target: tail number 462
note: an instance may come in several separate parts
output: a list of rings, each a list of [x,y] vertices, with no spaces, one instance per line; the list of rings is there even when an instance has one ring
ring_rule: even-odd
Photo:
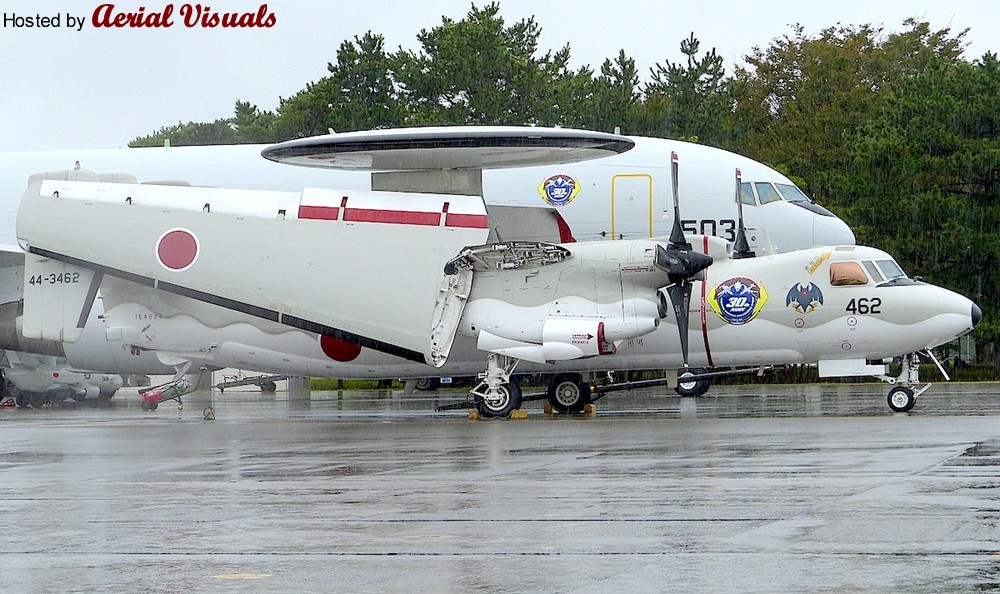
[[[882,301],[878,296],[871,298],[852,298],[846,307],[846,311],[850,313],[863,315],[868,314],[881,314]]]

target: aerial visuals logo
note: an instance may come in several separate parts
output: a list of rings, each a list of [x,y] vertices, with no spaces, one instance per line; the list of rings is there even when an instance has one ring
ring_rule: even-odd
[[[220,28],[270,28],[276,24],[276,16],[269,12],[267,4],[261,4],[255,12],[230,12],[220,13],[215,11],[208,5],[185,3],[176,10],[181,22],[187,28]],[[143,5],[135,12],[116,11],[113,3],[99,5],[92,14],[91,23],[95,28],[110,27],[121,28],[125,27],[138,28],[168,28],[173,26],[175,22],[174,18],[175,4],[165,5],[162,10],[147,12]]]
[[[3,13],[0,22],[3,28],[30,29],[61,28],[81,31],[88,22],[96,29],[148,28],[153,29],[169,28],[178,23],[184,27],[213,29],[270,28],[278,22],[275,14],[270,12],[267,4],[260,4],[255,11],[233,12],[220,12],[212,9],[211,5],[196,3],[168,4],[157,10],[147,10],[145,6],[121,10],[113,3],[105,3],[97,6],[88,18],[86,13],[75,15],[69,12],[46,15],[39,13],[33,14]]]
[[[766,302],[768,297],[764,287],[752,279],[744,277],[734,277],[719,284],[711,291],[708,300],[712,308],[719,317],[727,323],[735,325],[746,324],[756,317]]]
[[[574,199],[580,190],[580,184],[572,176],[561,174],[557,174],[546,179],[539,185],[538,190],[545,202],[552,206],[559,207],[566,205]]]

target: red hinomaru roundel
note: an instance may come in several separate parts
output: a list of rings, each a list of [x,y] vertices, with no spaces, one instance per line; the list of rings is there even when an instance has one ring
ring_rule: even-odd
[[[322,350],[326,356],[333,360],[341,362],[348,362],[353,360],[359,356],[362,346],[351,343],[326,335],[320,335],[320,345]]]
[[[200,244],[196,236],[188,229],[176,228],[167,231],[161,235],[156,245],[156,256],[161,265],[168,270],[178,272],[188,269],[193,265],[199,255]]]

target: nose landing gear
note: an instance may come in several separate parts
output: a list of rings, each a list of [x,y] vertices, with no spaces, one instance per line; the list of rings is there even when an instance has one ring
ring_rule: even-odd
[[[950,377],[938,360],[929,349],[916,353],[911,353],[902,357],[900,376],[895,377],[880,375],[876,377],[894,386],[888,391],[887,400],[889,408],[895,412],[908,412],[914,407],[917,398],[933,385],[929,383],[915,389],[920,382],[919,375],[919,354],[923,354],[934,362],[944,377],[946,381],[950,381]]]

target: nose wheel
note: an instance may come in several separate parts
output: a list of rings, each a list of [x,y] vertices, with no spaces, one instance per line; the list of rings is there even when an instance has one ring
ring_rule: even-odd
[[[920,359],[917,352],[901,357],[901,371],[898,377],[892,377],[884,375],[875,376],[893,385],[887,396],[887,403],[890,409],[895,412],[908,412],[913,409],[917,398],[930,388],[932,384],[928,383],[920,387],[919,366]],[[929,349],[920,352],[934,362],[947,382],[951,379],[948,374],[933,353]]]
[[[916,400],[913,389],[907,386],[896,386],[889,391],[887,398],[888,406],[895,412],[909,412],[914,406]]]

